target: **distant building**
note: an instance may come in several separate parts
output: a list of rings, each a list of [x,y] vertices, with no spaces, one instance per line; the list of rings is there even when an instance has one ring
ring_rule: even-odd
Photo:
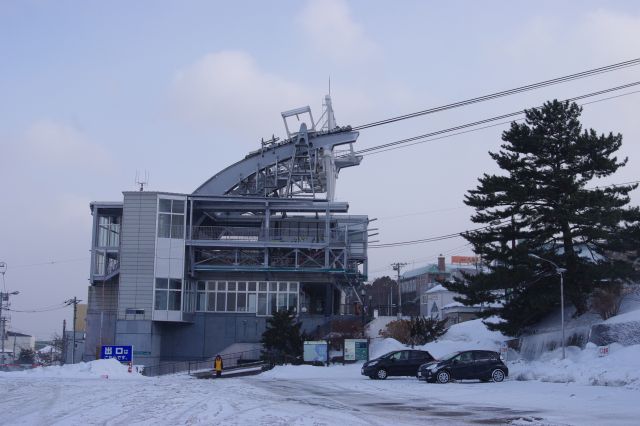
[[[431,307],[428,299],[427,292],[439,285],[445,292],[447,290],[439,284],[443,281],[451,281],[455,278],[462,278],[462,273],[474,274],[478,271],[477,258],[470,256],[451,256],[451,263],[447,264],[443,255],[439,255],[437,264],[430,264],[423,267],[408,271],[403,274],[400,279],[400,284],[402,299],[402,311],[404,315],[420,316],[432,316]],[[454,292],[452,295],[442,295],[441,299],[443,302],[446,298],[446,303],[439,303],[434,306],[439,310],[446,304],[453,303]]]
[[[5,359],[9,362],[15,362],[18,358],[22,349],[28,349],[35,350],[35,337],[25,334],[11,331],[7,331],[5,340],[4,344],[5,352]]]

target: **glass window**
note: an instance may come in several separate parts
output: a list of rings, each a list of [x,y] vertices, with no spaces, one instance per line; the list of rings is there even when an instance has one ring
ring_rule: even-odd
[[[207,311],[208,311],[212,312],[216,310],[216,293],[212,292],[208,292],[210,293],[207,293],[208,297]]]
[[[267,290],[267,283],[265,282],[260,282],[259,285],[259,291],[264,292],[268,291]]]
[[[256,283],[254,282],[249,282],[248,285],[248,290],[251,292],[255,292],[256,290]]]
[[[397,360],[397,361],[406,360],[408,359],[408,351],[399,351],[392,355],[390,358]]]
[[[288,298],[288,308],[290,308],[294,310],[294,312],[297,312],[297,307],[298,295],[295,293],[289,293]]]
[[[247,302],[246,293],[238,293],[237,296],[237,311],[240,312],[246,312],[247,310]]]
[[[252,293],[248,294],[248,307],[247,312],[252,313],[256,313],[257,295],[255,294],[250,294]]]
[[[205,285],[206,283],[202,281],[198,281],[200,282],[197,282],[197,289],[200,291],[204,291],[205,289]]]
[[[265,293],[259,293],[258,296],[257,314],[260,315],[267,315],[267,294]]]
[[[99,251],[95,251],[95,266],[94,273],[98,275],[104,275],[105,267],[105,256],[104,252]]]
[[[156,289],[167,289],[168,287],[168,279],[164,278],[156,278],[156,280],[155,285]]]
[[[234,293],[227,293],[227,303],[226,310],[232,312],[236,311],[236,294]]]
[[[184,238],[184,215],[172,215],[171,238],[181,239]]]
[[[196,309],[198,311],[205,311],[206,309],[206,301],[207,293],[203,292],[198,292],[197,294]]]
[[[277,306],[278,310],[288,309],[287,302],[287,293],[278,293],[277,302]]]
[[[156,290],[155,295],[155,301],[154,308],[157,310],[167,310],[167,298],[168,300],[167,293],[169,292],[162,290]]]
[[[171,215],[167,214],[158,214],[158,238],[170,238],[171,234]]]
[[[176,290],[181,290],[182,284],[181,285],[181,280],[177,279],[170,279],[169,284],[169,289]]]
[[[289,290],[293,292],[298,292],[298,283],[296,282],[291,282],[290,285]]]
[[[277,290],[277,283],[275,282],[269,282],[269,291],[272,292],[276,292]]]
[[[269,306],[268,315],[272,315],[273,313],[277,312],[277,294],[275,293],[269,293]]]
[[[181,309],[181,292],[179,291],[169,291],[169,304],[168,308],[169,310],[178,311]]]
[[[208,281],[207,284],[207,289],[210,291],[215,291],[216,289],[216,282],[214,281]]]
[[[473,353],[471,352],[462,352],[456,359],[456,360],[462,363],[466,363],[474,361],[473,360]]]
[[[228,282],[227,285],[227,290],[230,291],[236,291],[236,282]]]
[[[217,293],[216,307],[216,311],[220,312],[224,312],[225,310],[225,304],[226,298],[225,300],[224,293]]]
[[[172,203],[172,212],[175,213],[183,214],[184,212],[184,206],[185,202],[182,200],[173,200]]]
[[[220,291],[226,291],[226,284],[228,284],[224,281],[218,281],[217,284],[217,290]]]
[[[237,290],[241,292],[242,292],[246,291],[247,283],[245,282],[238,282],[237,285]]]
[[[171,211],[171,200],[165,199],[160,199],[159,202],[159,211],[161,212],[165,212],[170,213]]]
[[[279,282],[278,285],[278,290],[281,292],[286,292],[287,290],[287,282]]]

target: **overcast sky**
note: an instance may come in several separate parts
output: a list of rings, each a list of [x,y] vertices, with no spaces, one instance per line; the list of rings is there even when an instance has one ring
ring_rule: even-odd
[[[212,175],[259,146],[259,138],[285,133],[279,112],[308,104],[319,117],[329,78],[338,125],[356,125],[617,62],[640,56],[640,3],[635,1],[438,2],[410,1],[323,1],[231,2],[85,1],[3,1],[0,5],[0,176],[2,195],[0,230],[0,260],[7,262],[6,290],[21,292],[11,300],[15,310],[39,310],[72,297],[87,298],[91,220],[89,201],[122,200],[121,191],[135,189],[136,170],[150,172],[150,190],[190,193]],[[337,199],[350,202],[350,213],[378,217],[379,240],[384,243],[448,234],[473,227],[462,198],[482,173],[497,171],[486,152],[498,148],[503,126],[367,157],[359,167],[342,170],[338,180]],[[552,98],[561,99],[640,80],[640,68],[634,68],[456,110],[362,131],[356,146],[363,148],[530,107]],[[629,156],[629,165],[605,183],[640,180],[639,94],[585,106],[582,123],[601,132],[621,132],[624,136],[622,155]],[[434,243],[370,251],[370,278],[392,273],[389,263],[404,260],[411,269],[434,261],[438,254],[472,254],[462,238]],[[42,313],[12,313],[11,329],[44,338],[61,331],[63,317],[71,320],[72,308]],[[634,205],[640,200],[635,190]]]

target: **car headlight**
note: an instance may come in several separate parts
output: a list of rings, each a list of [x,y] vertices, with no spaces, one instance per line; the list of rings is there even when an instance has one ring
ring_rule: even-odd
[[[427,370],[432,371],[432,372],[436,370],[438,366],[437,364],[434,364],[429,366],[428,365]]]
[[[369,361],[371,362],[367,363],[367,366],[373,366],[377,364],[378,363],[377,359],[376,361]]]

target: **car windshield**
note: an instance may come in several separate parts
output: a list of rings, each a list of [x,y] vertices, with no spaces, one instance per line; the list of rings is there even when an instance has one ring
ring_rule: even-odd
[[[440,358],[439,361],[447,361],[453,358],[459,354],[461,352],[453,352],[448,354],[443,357]]]
[[[388,358],[394,354],[398,352],[396,351],[393,351],[389,352],[379,357],[379,359]]]

